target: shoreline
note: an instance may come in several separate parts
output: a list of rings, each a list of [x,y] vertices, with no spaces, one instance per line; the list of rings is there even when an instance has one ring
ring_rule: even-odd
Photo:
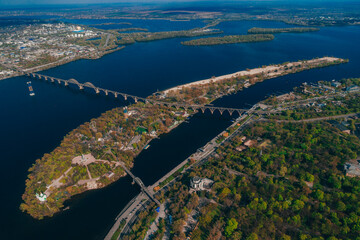
[[[120,124],[123,124],[125,116],[122,112],[121,108],[115,108],[104,113],[100,116],[79,126],[68,133],[59,145],[49,153],[45,153],[30,169],[32,169],[26,181],[26,188],[23,197],[23,201],[19,208],[26,212],[36,219],[42,219],[46,217],[50,217],[69,208],[69,205],[64,205],[65,201],[70,200],[73,196],[78,195],[90,190],[99,189],[103,188],[115,182],[119,179],[126,176],[127,172],[117,172],[119,166],[118,162],[122,162],[131,170],[135,164],[136,158],[153,139],[159,138],[162,134],[170,132],[186,120],[179,120],[172,119],[175,124],[164,128],[160,127],[156,130],[157,135],[151,136],[148,132],[144,140],[148,138],[145,142],[141,142],[132,150],[126,149],[131,142],[135,137],[131,136],[123,140],[125,149],[116,148],[110,148],[115,152],[121,155],[114,155],[114,160],[108,160],[105,155],[109,152],[105,152],[100,156],[92,155],[97,151],[97,145],[89,150],[91,157],[84,155],[87,151],[82,153],[74,152],[74,148],[80,147],[83,142],[84,130],[91,131],[91,122],[101,122],[105,120],[107,116],[112,116],[111,111],[117,114],[121,114],[120,120]],[[45,168],[51,163],[57,164],[59,159],[55,154],[62,152],[61,156],[66,156],[69,167],[62,169],[61,175],[49,181],[44,176],[53,170]],[[102,174],[95,176],[89,172],[88,165],[94,163],[105,163],[113,167],[108,172],[112,172],[112,177]],[[76,175],[67,174],[72,170],[72,174],[77,167],[85,167],[89,176],[84,176],[77,181],[66,183],[62,183],[63,178],[70,179]],[[46,195],[45,200],[37,201],[32,193],[32,189],[38,189],[38,183],[46,183],[46,189],[40,191],[40,196]],[[155,111],[160,111],[164,116],[172,112],[171,108],[167,107],[157,107]],[[127,131],[135,131],[136,127],[140,124],[134,121],[131,126]],[[73,138],[75,146],[68,147],[63,144],[68,141]],[[131,110],[133,111],[139,107],[135,104],[131,104],[135,107]],[[60,199],[55,199],[60,193],[63,197]],[[78,158],[82,156],[83,162],[74,159]],[[148,108],[143,113],[149,113],[151,112]],[[92,138],[87,138],[90,144]],[[108,139],[105,141],[114,141]],[[193,114],[193,111],[188,114]]]
[[[115,48],[107,50],[107,51],[100,52],[91,56],[88,55],[78,56],[70,58],[65,57],[54,62],[44,64],[44,65],[32,67],[32,68],[25,69],[22,71],[29,72],[37,72],[46,70],[60,66],[73,62],[80,60],[94,60],[99,59],[108,54],[110,54],[123,49],[126,47],[124,46],[119,46]],[[20,76],[24,76],[24,74],[18,72],[14,72],[11,76],[2,77],[1,76],[0,81]],[[31,70],[36,69],[33,71]]]

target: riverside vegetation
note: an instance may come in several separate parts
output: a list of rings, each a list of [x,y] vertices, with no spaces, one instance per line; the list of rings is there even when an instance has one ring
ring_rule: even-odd
[[[307,28],[303,27],[289,28],[259,28],[255,27],[248,30],[249,35],[250,34],[266,34],[285,33],[296,33],[313,32],[321,30],[318,28]]]
[[[117,42],[117,44],[121,45],[122,44],[126,45],[128,44],[132,44],[136,42],[144,42],[158,40],[174,38],[185,37],[194,37],[201,36],[218,34],[222,33],[221,31],[202,28],[198,28],[196,29],[188,30],[176,31],[154,32],[143,32],[125,33],[121,33],[119,34],[119,38]]]
[[[218,37],[212,37],[196,39],[182,42],[181,44],[189,46],[207,46],[214,45],[227,44],[244,43],[259,42],[266,41],[270,41],[274,39],[274,36],[271,34],[256,34],[252,35],[230,35]]]

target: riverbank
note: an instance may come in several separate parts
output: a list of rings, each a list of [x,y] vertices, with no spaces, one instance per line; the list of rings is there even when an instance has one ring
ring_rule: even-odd
[[[125,46],[118,46],[120,47],[116,47],[116,48],[98,52],[93,54],[82,55],[73,57],[67,57],[57,60],[57,61],[38,66],[32,68],[24,69],[23,72],[36,72],[45,70],[49,69],[72,62],[83,59],[87,59],[92,60],[98,59],[108,54],[121,50],[125,48]],[[24,75],[24,74],[14,71],[10,70],[13,72],[11,75],[5,77],[1,77],[0,80],[4,80],[6,79]]]

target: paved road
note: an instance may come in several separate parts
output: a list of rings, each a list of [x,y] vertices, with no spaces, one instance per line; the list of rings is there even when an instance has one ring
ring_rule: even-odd
[[[148,198],[145,194],[141,193],[138,195],[128,203],[128,204],[117,217],[115,223],[107,235],[106,234],[105,240],[111,240],[112,237],[119,227],[122,220],[125,219],[126,223],[123,229],[124,229],[132,217],[136,212],[137,210],[141,208],[142,205]]]
[[[158,229],[157,224],[158,226],[160,218],[164,219],[165,217],[165,206],[163,202],[160,206],[160,208],[159,213],[154,221],[150,226],[150,227],[147,232],[145,237],[144,240],[150,240],[150,238],[151,234],[155,233]]]
[[[330,120],[334,119],[350,117],[358,115],[360,113],[352,113],[350,114],[338,115],[322,117],[308,119],[296,120],[276,120],[266,119],[262,119],[262,121],[273,121],[287,123],[293,122],[292,123],[306,122],[310,122],[326,120]]]

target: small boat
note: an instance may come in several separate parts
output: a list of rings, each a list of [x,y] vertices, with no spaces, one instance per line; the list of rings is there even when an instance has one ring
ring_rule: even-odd
[[[145,150],[149,148],[151,146],[149,144],[144,147]]]
[[[31,82],[30,80],[29,82],[27,82],[28,87],[30,92],[30,96],[35,96],[35,94],[32,87]]]

